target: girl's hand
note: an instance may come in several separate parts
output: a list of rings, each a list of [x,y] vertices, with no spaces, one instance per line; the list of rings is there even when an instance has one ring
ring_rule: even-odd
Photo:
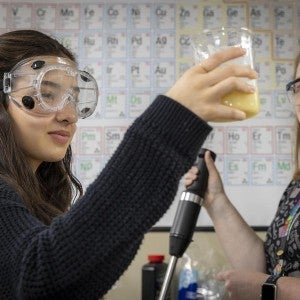
[[[229,271],[224,271],[217,274],[217,279],[224,282],[225,287],[228,293],[229,299],[234,300],[255,300],[260,299],[261,286],[265,281],[269,275],[263,273],[246,271],[242,270],[227,270]]]
[[[199,171],[197,167],[193,166],[189,169],[189,170],[184,176],[184,183],[185,187],[186,187],[190,186],[193,182],[193,181],[197,179],[198,173]]]
[[[205,156],[205,160],[209,175],[208,182],[207,190],[205,196],[205,200],[203,204],[203,206],[207,208],[208,207],[212,204],[214,203],[215,199],[222,195],[222,198],[225,194],[222,181],[219,173],[215,166],[215,164],[211,156],[209,151],[206,151]],[[184,183],[185,187],[187,187],[193,183],[193,181],[197,179],[198,173],[199,171],[197,167],[193,166],[189,170],[184,176]]]
[[[245,50],[238,47],[231,47],[216,53],[202,62],[190,68],[183,74],[165,95],[180,103],[187,108],[206,121],[212,121],[220,119],[225,120],[242,120],[246,117],[245,113],[239,110],[222,104],[221,99],[227,94],[231,92],[236,91],[247,93],[252,93],[256,90],[241,78],[256,79],[257,75],[256,71],[249,66],[232,64],[220,65],[234,58],[236,58],[245,54]]]

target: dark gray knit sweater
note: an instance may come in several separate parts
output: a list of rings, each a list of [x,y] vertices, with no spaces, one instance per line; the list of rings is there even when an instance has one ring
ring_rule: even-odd
[[[175,101],[160,95],[128,130],[122,142],[102,172],[88,188],[84,196],[76,202],[66,215],[55,218],[50,226],[45,226],[27,210],[19,196],[4,183],[0,182],[0,300],[21,299],[57,300],[80,299],[95,300],[106,294],[113,284],[128,267],[136,254],[144,235],[165,213],[175,196],[180,178],[190,168],[196,157],[198,151],[211,129],[209,125]]]

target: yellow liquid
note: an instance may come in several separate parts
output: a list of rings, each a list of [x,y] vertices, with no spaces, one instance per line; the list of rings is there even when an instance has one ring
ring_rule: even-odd
[[[260,105],[259,96],[257,92],[249,94],[249,93],[236,92],[232,92],[224,97],[221,102],[225,105],[236,108],[246,113],[246,119],[250,118],[256,115],[260,112]],[[216,119],[218,120],[214,120],[214,122],[225,122],[236,121],[238,120],[232,119],[233,120],[227,119]]]

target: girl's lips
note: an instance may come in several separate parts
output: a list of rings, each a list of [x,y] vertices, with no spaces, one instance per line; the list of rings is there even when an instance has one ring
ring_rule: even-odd
[[[54,141],[55,142],[60,144],[64,144],[68,143],[70,135],[69,132],[63,131],[52,131],[54,132],[49,132],[49,134]]]

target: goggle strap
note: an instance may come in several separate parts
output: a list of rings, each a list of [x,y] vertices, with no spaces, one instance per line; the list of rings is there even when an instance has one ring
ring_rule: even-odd
[[[298,78],[290,82],[286,85],[286,91],[291,91],[291,87],[296,83],[300,81],[300,78]]]
[[[3,84],[3,91],[6,95],[7,94],[11,92],[11,73],[4,73]]]

